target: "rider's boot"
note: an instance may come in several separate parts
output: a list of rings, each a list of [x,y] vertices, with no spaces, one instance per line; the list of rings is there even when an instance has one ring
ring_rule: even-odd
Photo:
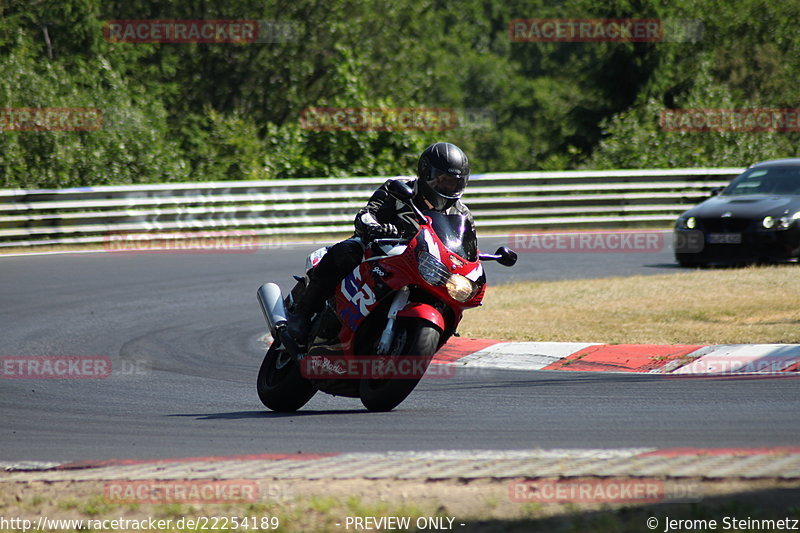
[[[287,327],[289,334],[302,345],[306,344],[310,329],[311,317],[323,308],[328,292],[320,282],[312,279],[309,283],[299,300],[296,304],[293,312],[289,314]]]

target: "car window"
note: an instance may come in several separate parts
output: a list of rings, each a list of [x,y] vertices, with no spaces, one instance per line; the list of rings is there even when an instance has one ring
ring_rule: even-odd
[[[722,194],[726,195],[771,194],[782,195],[800,195],[800,167],[791,166],[783,167],[774,167],[753,169],[744,173],[733,180]]]

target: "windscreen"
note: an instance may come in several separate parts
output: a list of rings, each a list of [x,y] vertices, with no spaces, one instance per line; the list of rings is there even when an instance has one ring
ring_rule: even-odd
[[[723,191],[722,195],[727,196],[756,194],[779,195],[800,195],[800,166],[770,166],[750,169],[734,179],[728,187]]]
[[[477,239],[474,228],[466,216],[460,215],[448,215],[433,211],[423,211],[424,215],[431,217],[433,229],[448,249],[469,261],[476,261],[478,256]]]

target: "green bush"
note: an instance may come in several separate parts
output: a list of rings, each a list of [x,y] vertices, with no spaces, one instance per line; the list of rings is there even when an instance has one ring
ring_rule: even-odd
[[[798,133],[695,133],[662,131],[657,122],[661,110],[689,108],[794,108],[796,72],[800,71],[800,36],[795,30],[800,4],[739,0],[720,4],[712,0],[574,1],[555,4],[541,0],[399,0],[390,3],[355,0],[276,0],[234,0],[198,3],[184,0],[8,0],[0,6],[0,107],[89,107],[103,110],[103,128],[97,131],[0,131],[0,187],[57,187],[197,180],[235,180],[407,174],[413,172],[417,155],[432,141],[445,140],[460,144],[470,156],[473,172],[618,167],[740,166],[767,158],[797,155]],[[511,19],[532,18],[655,18],[704,24],[701,39],[678,42],[512,42],[507,29]],[[279,42],[165,44],[107,42],[103,36],[104,21],[128,19],[242,19],[278,21],[292,30]],[[322,107],[418,107],[475,110],[493,118],[486,125],[441,131],[313,131],[302,127],[304,109]]]

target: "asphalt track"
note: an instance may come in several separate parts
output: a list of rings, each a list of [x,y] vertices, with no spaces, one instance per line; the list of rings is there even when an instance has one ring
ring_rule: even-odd
[[[639,374],[482,370],[479,374],[463,372],[450,379],[426,379],[394,413],[367,413],[356,400],[318,394],[301,412],[291,415],[273,414],[261,406],[255,391],[255,376],[264,352],[259,338],[266,332],[254,291],[264,281],[277,280],[284,288],[314,245],[295,245],[249,253],[65,254],[0,258],[0,356],[66,355],[111,357],[115,371],[105,380],[0,379],[0,461],[38,460],[61,461],[119,458],[153,458],[266,453],[460,449],[598,448],[621,447],[751,447],[796,445],[800,434],[800,399],[795,378],[734,379],[676,378]],[[554,279],[682,272],[674,266],[668,246],[659,252],[639,254],[521,253],[518,266],[510,270],[491,263],[487,267],[490,284],[517,279]],[[481,248],[489,252],[508,239],[484,237]]]

